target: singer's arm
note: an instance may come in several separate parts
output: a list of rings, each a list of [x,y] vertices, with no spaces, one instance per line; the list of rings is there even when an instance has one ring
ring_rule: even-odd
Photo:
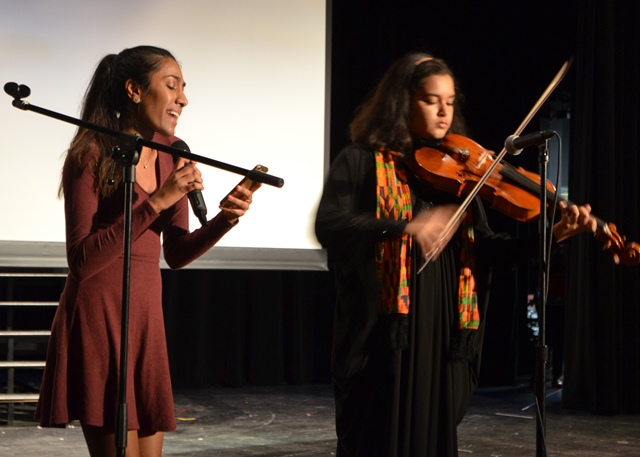
[[[122,214],[123,202],[122,192],[102,200],[98,194],[96,180],[94,172],[99,154],[97,148],[87,152],[79,170],[73,159],[67,155],[63,169],[62,181],[64,192],[67,260],[70,274],[81,280],[91,276],[122,257],[124,242],[124,218]],[[159,218],[159,214],[152,208],[147,199],[139,199],[134,204],[132,215],[131,237],[133,243]]]
[[[184,215],[176,215],[181,220],[175,219],[163,232],[163,251],[165,260],[168,266],[172,269],[179,269],[184,267],[204,254],[212,247],[232,228],[237,224],[237,219],[235,223],[231,223],[220,213],[215,217],[209,221],[206,227],[201,227],[190,233],[188,229],[188,211],[184,211]]]
[[[238,223],[237,218],[229,222],[229,217],[220,213],[210,220],[206,227],[201,227],[191,233],[189,229],[189,209],[188,200],[186,196],[170,209],[163,212],[163,215],[169,218],[168,224],[164,225],[162,233],[164,258],[168,266],[173,269],[180,269],[192,262],[204,254],[212,247],[232,228]],[[158,159],[161,163],[162,177],[162,183],[168,177],[167,171],[174,167],[174,158],[163,152],[159,152]],[[167,145],[175,146],[176,142],[181,140],[176,137],[167,137],[156,134],[152,140]],[[181,149],[188,149],[185,144]]]
[[[164,259],[170,268],[176,270],[184,267],[198,258],[210,249],[230,230],[236,225],[238,221],[231,222],[221,213],[208,222],[207,227],[201,227],[191,233],[189,229],[189,204],[186,194],[173,206],[161,212],[157,221],[150,226],[149,230],[162,232],[162,247],[164,254]],[[160,151],[157,156],[160,163],[160,179],[163,184],[175,166],[172,155]]]
[[[124,218],[122,212],[124,201],[124,193],[121,189],[105,199],[99,197],[96,187],[94,171],[99,152],[95,150],[87,153],[81,168],[77,169],[73,159],[67,157],[63,171],[63,183],[65,203],[66,242],[69,271],[77,280],[86,279],[115,262],[122,262],[124,241]],[[212,219],[209,225],[190,234],[188,228],[189,209],[186,195],[166,211],[158,213],[149,202],[148,194],[135,185],[131,225],[132,257],[146,250],[141,246],[156,245],[155,262],[160,256],[160,233],[163,233],[165,259],[171,268],[181,268],[201,256],[238,222],[228,222],[226,218],[219,215]],[[174,166],[172,158],[168,154],[159,153],[161,182],[165,181]]]
[[[182,268],[198,258],[205,253],[212,247],[230,230],[238,223],[237,219],[231,223],[221,212],[208,222],[207,226],[198,228],[191,233],[189,229],[189,211],[188,200],[186,196],[170,209],[164,212],[170,219],[162,231],[164,257],[167,264],[171,269],[178,269]],[[169,163],[173,164],[172,158],[167,154],[160,151],[159,158],[162,162],[162,168],[166,168]]]

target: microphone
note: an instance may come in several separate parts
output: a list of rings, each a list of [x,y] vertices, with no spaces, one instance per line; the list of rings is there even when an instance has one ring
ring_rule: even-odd
[[[556,135],[556,131],[541,131],[522,136],[510,135],[505,141],[505,148],[509,154],[514,155],[520,154],[524,148],[544,143],[548,139]]]
[[[207,213],[207,208],[201,191],[196,189],[196,190],[189,191],[187,195],[193,211],[203,227],[207,225],[207,221],[206,217]],[[171,145],[171,147],[185,151],[190,152],[188,145],[182,140],[178,140]],[[174,157],[174,163],[177,159],[177,157]]]

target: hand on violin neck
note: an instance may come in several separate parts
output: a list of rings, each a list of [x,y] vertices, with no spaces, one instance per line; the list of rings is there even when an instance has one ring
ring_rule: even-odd
[[[457,230],[460,224],[460,219],[451,223],[459,205],[451,204],[435,206],[415,214],[411,221],[406,225],[404,232],[412,236],[414,241],[418,243],[424,256],[429,256],[430,259],[435,259],[441,253]]]
[[[579,206],[575,205],[568,205],[566,201],[562,201],[558,204],[562,218],[553,227],[553,235],[557,242],[561,242],[579,233],[587,231],[591,232],[595,232],[597,228],[597,221],[591,214],[591,208],[589,204]]]

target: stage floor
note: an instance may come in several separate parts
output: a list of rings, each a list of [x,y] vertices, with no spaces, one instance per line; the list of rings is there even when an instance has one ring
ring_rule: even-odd
[[[335,455],[335,441],[333,425],[333,404],[329,385],[259,388],[224,388],[176,392],[175,402],[179,429],[165,436],[164,455],[185,457],[294,456],[314,457]],[[467,414],[459,428],[459,442],[460,456],[515,457],[533,456],[545,447],[536,441],[534,397],[527,385],[516,387],[478,390]],[[546,409],[546,452],[548,456],[598,456],[640,456],[640,415],[599,416],[585,413],[562,410],[560,406],[562,390],[549,388],[547,392]],[[40,429],[28,418],[33,406],[26,404],[18,408],[14,425],[0,425],[0,455],[79,457],[88,455],[79,425],[63,429]],[[1,420],[6,423],[6,405],[0,405]]]

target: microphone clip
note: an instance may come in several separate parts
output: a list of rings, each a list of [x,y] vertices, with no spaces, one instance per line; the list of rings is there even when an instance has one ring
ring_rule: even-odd
[[[20,84],[20,85],[14,82],[7,82],[4,86],[4,91],[9,95],[14,98],[12,105],[17,108],[25,110],[27,109],[26,106],[30,104],[21,98],[26,98],[31,94],[31,90],[28,86]]]

